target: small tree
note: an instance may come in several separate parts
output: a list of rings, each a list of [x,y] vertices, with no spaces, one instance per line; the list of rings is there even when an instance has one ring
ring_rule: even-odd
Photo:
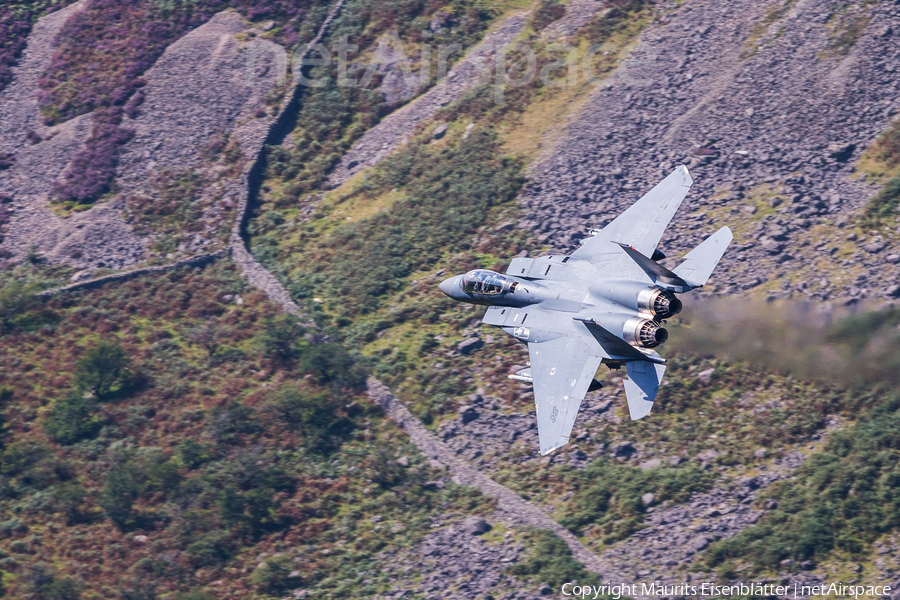
[[[53,494],[53,499],[58,511],[65,517],[67,525],[73,525],[82,522],[85,516],[81,509],[83,503],[86,496],[86,492],[76,484],[66,484],[57,488]]]
[[[34,295],[32,287],[13,280],[0,287],[0,333],[14,328],[19,318],[35,308],[38,302]]]
[[[177,453],[179,462],[184,466],[192,470],[211,460],[212,456],[206,445],[202,444],[191,438],[186,438],[177,446]]]
[[[81,390],[75,390],[67,396],[56,401],[51,408],[43,424],[44,431],[55,441],[61,444],[69,445],[93,436],[99,431],[101,424],[94,414],[94,400],[86,398]]]
[[[289,363],[297,357],[299,352],[299,342],[305,331],[295,316],[290,314],[267,317],[264,324],[264,330],[261,336],[261,343],[264,354],[273,360],[280,363]]]
[[[301,432],[304,445],[315,452],[326,452],[334,446],[334,435],[348,428],[349,424],[346,419],[337,415],[335,405],[325,393],[302,390],[290,384],[286,384],[275,393],[273,404],[280,417],[288,426]]]
[[[78,363],[76,373],[77,381],[81,387],[90,391],[99,398],[106,396],[112,390],[114,386],[123,382],[129,373],[130,365],[130,360],[121,344],[116,340],[102,341],[98,344],[88,349]]]
[[[366,379],[366,373],[343,347],[335,343],[321,343],[310,345],[304,348],[299,363],[300,370],[313,376],[319,384],[334,384],[339,388],[360,389],[364,386]]]

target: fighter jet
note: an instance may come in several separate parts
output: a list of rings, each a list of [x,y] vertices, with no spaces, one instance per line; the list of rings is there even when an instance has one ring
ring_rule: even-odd
[[[592,230],[581,246],[569,255],[553,255],[534,258],[513,258],[505,274],[479,269],[444,280],[439,289],[453,300],[488,306],[482,322],[499,327],[528,346],[530,363],[510,378],[533,384],[541,455],[547,454],[568,443],[581,402],[589,390],[601,387],[594,377],[601,363],[613,369],[626,368],[625,391],[631,418],[635,421],[649,414],[666,369],[666,360],[654,350],[669,339],[664,321],[682,311],[682,303],[677,296],[705,285],[733,238],[729,227],[723,227],[684,256],[683,261],[671,271],[657,262],[666,256],[656,249],[661,237],[694,182],[683,164],[604,228]]]

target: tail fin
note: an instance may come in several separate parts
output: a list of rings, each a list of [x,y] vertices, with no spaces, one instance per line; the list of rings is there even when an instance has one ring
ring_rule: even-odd
[[[666,365],[653,363],[648,361],[638,360],[626,362],[628,378],[624,382],[626,396],[630,414],[632,420],[637,420],[649,414],[652,408],[654,400],[666,369]]]
[[[733,237],[731,230],[727,227],[723,227],[684,256],[685,262],[674,269],[675,274],[697,287],[706,284],[716,266],[724,254]]]

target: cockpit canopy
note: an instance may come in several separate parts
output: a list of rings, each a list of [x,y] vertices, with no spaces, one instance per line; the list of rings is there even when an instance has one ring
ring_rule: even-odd
[[[508,291],[513,291],[516,282],[507,277],[492,271],[486,270],[473,270],[464,275],[462,281],[462,290],[469,294],[486,295],[498,295]]]

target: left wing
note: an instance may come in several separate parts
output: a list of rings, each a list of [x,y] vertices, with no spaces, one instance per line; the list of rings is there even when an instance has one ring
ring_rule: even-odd
[[[604,356],[603,349],[588,344],[576,335],[569,335],[545,342],[533,342],[528,344],[531,366],[531,374],[534,392],[541,454],[545,455],[567,443],[582,401]]]
[[[582,246],[573,252],[571,256],[591,262],[601,273],[623,271],[634,271],[641,273],[627,258],[620,245],[632,248],[647,258],[652,256],[665,230],[683,201],[693,182],[686,167],[682,164],[668,176],[594,236],[587,239]]]

